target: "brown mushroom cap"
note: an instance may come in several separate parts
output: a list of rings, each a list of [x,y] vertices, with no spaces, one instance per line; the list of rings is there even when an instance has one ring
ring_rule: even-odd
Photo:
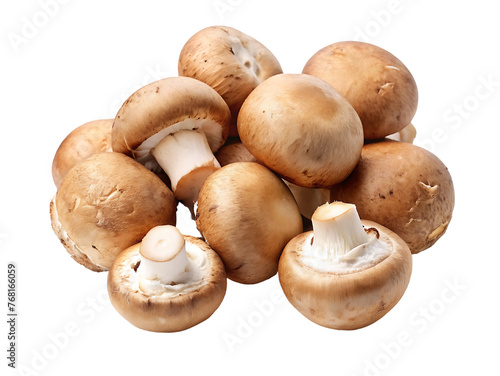
[[[327,188],[345,179],[350,173],[358,162],[363,144],[363,129],[358,116],[350,104],[332,87],[324,81],[313,76],[300,74],[282,74],[271,77],[258,86],[248,97],[241,109],[238,119],[238,128],[242,143],[258,160],[290,182],[304,187],[315,188]]]
[[[54,183],[58,187],[66,173],[77,163],[94,154],[111,151],[111,131],[113,119],[107,119],[105,120],[98,120],[89,122],[82,125],[73,130],[63,141],[60,145],[54,157],[52,167],[52,172]]]
[[[118,112],[114,121],[112,133],[112,145],[113,151],[123,153],[130,156],[137,156],[136,149],[149,138],[163,131],[165,136],[171,131],[199,128],[204,132],[211,150],[214,152],[223,145],[228,136],[230,117],[230,112],[226,104],[217,92],[202,82],[186,77],[171,77],[154,82],[138,90],[127,99]],[[156,142],[160,141],[164,137],[160,137]],[[195,122],[185,122],[191,119]]]
[[[414,79],[410,72],[402,62],[389,52],[377,46],[367,43],[351,41],[345,41],[332,44],[322,49],[312,56],[303,69],[303,73],[308,74],[324,79],[339,91],[352,105],[359,115],[363,126],[365,139],[378,139],[399,131],[410,123],[417,109],[418,97],[417,87]]]
[[[283,252],[279,264],[279,279],[285,295],[292,305],[308,319],[320,325],[330,328],[348,330],[361,328],[371,324],[383,317],[400,300],[408,285],[412,268],[412,258],[408,247],[402,239],[390,230],[376,223],[362,220],[364,228],[376,228],[381,240],[392,247],[392,251],[389,256],[379,263],[362,271],[346,274],[338,274],[319,271],[302,263],[301,254],[304,243],[311,236],[312,232],[303,233],[297,236],[288,243]]]
[[[257,160],[248,150],[241,142],[236,142],[229,144],[225,145],[219,149],[215,155],[221,166],[222,167],[228,164],[238,162],[258,162]]]
[[[50,205],[52,228],[70,254],[77,262],[94,271],[105,271],[109,269],[117,255],[126,248],[140,241],[152,227],[165,224],[175,225],[177,203],[172,193],[156,175],[132,159],[120,153],[108,152],[93,155],[74,166],[66,175]]]
[[[231,111],[232,117],[231,136],[237,136],[236,121],[241,105],[252,90],[264,80],[276,74],[282,73],[282,69],[279,63],[272,53],[263,45],[253,38],[233,28],[225,26],[213,26],[204,29],[192,36],[184,46],[180,54],[178,66],[178,72],[180,76],[192,77],[206,83],[217,91],[227,103]]]
[[[228,278],[241,283],[257,283],[276,275],[280,255],[287,242],[302,231],[302,219],[296,203],[291,193],[283,181],[265,167],[259,164],[250,162],[236,162],[223,167],[208,177],[199,193],[197,226],[209,245],[218,253],[225,265]]]
[[[140,262],[139,253],[140,244],[134,245],[122,252],[116,259],[108,274],[108,291],[111,302],[114,307],[124,318],[137,327],[146,330],[156,332],[174,332],[187,329],[202,322],[212,315],[221,303],[225,295],[227,282],[223,263],[218,256],[206,243],[199,239],[185,235],[186,242],[192,243],[207,254],[209,269],[205,274],[203,284],[194,290],[171,297],[153,296],[145,294],[132,281]]]
[[[332,187],[330,199],[354,203],[361,218],[374,221],[387,227],[398,234],[409,246],[413,254],[418,253],[432,246],[444,233],[451,219],[454,206],[454,192],[453,183],[448,170],[441,160],[429,151],[409,143],[387,140],[364,145],[360,161],[354,171],[345,181]]]

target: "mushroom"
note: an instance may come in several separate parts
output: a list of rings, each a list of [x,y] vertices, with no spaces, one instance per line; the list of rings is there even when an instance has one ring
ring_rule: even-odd
[[[241,109],[238,118],[238,128],[241,141],[255,158],[288,181],[300,186],[312,188],[327,188],[345,179],[355,167],[359,159],[363,143],[363,131],[360,119],[350,104],[332,87],[324,81],[313,76],[300,74],[282,74],[271,77],[258,86],[248,97]]]
[[[417,109],[418,97],[417,87],[414,79],[410,72],[402,62],[389,52],[377,46],[368,43],[351,41],[345,41],[332,44],[320,50],[310,58],[303,69],[303,73],[312,75],[325,80],[338,90],[352,105],[357,112],[363,125],[365,139],[378,139],[399,131],[410,123]]]
[[[454,191],[452,179],[447,168],[439,158],[430,152],[412,144],[390,140],[385,140],[364,145],[359,164],[347,179],[331,188],[331,200],[338,200],[356,204],[361,218],[371,220],[381,224],[395,232],[408,244],[411,251],[416,254],[430,247],[444,234],[451,219],[454,206]]]
[[[251,162],[237,162],[226,165],[208,177],[201,190],[198,203],[196,224],[200,232],[207,242],[220,256],[225,266],[228,278],[237,282],[249,284],[261,282],[276,274],[280,255],[287,242],[302,231],[302,221],[296,202],[286,185],[272,172],[260,164]]]
[[[317,207],[329,200],[330,192],[328,189],[323,189],[307,188],[299,186],[284,180],[290,190],[296,201],[303,219],[304,225],[309,226],[310,219],[312,214]],[[241,142],[235,142],[228,145],[224,145],[216,154],[217,159],[222,166],[232,163],[239,162],[258,162],[256,159]]]
[[[158,226],[151,229],[140,243],[132,246],[120,254],[109,271],[107,284],[110,301],[119,314],[136,327],[153,332],[175,332],[190,328],[209,318],[220,305],[225,295],[227,282],[223,263],[214,251],[202,240],[188,235],[182,235],[175,226]]]
[[[400,131],[387,136],[386,138],[391,139],[397,141],[405,142],[409,143],[413,143],[417,133],[416,128],[412,125],[414,124],[410,123]]]
[[[171,191],[156,175],[129,157],[119,153],[109,152],[93,155],[78,163],[66,174],[50,204],[50,216],[53,230],[74,260],[93,271],[108,271],[119,252],[140,241],[151,228],[158,225],[175,224],[176,216],[176,201]]]
[[[241,142],[233,142],[233,143],[225,145],[219,149],[217,153],[215,154],[216,158],[222,167],[231,163],[240,162],[258,162],[256,159]]]
[[[199,190],[207,176],[221,167],[212,153],[223,145],[228,136],[230,117],[230,112],[224,100],[209,86],[199,81],[186,77],[174,77],[160,80],[145,86],[131,95],[119,110],[114,121],[112,136],[112,144],[113,150],[133,157],[151,170],[157,170],[159,164],[169,177],[174,195],[193,211],[194,204],[197,200]]]
[[[213,88],[219,93],[229,106],[232,116],[230,135],[237,136],[236,120],[242,104],[251,91],[264,80],[274,75],[282,73],[282,69],[279,63],[272,53],[263,45],[253,38],[233,28],[225,26],[212,26],[198,32],[190,38],[184,46],[180,54],[178,66],[178,72],[180,76],[185,76],[194,78],[204,82]]]
[[[97,120],[86,123],[73,130],[62,142],[57,150],[53,160],[52,169],[52,174],[55,185],[58,187],[66,173],[77,163],[90,156],[97,153],[111,151],[111,131],[113,119],[107,119],[105,120]]]
[[[312,216],[313,231],[300,234],[294,238],[286,245],[279,262],[279,279],[285,295],[292,305],[304,316],[315,323],[329,328],[349,330],[361,328],[371,324],[383,317],[400,300],[408,285],[412,267],[412,257],[407,245],[398,235],[377,223],[369,221],[360,221],[355,205],[339,202],[333,202],[319,207]]]

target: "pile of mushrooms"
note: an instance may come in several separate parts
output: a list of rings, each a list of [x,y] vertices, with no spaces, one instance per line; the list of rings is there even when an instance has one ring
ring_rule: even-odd
[[[390,52],[366,42],[338,42],[321,49],[308,60],[301,74],[283,73],[278,60],[262,43],[231,27],[215,26],[201,30],[189,39],[180,53],[177,77],[167,77],[147,85],[132,93],[112,119],[92,121],[73,130],[61,144],[54,156],[52,174],[57,190],[50,204],[50,216],[53,230],[71,257],[91,271],[108,271],[108,290],[111,302],[120,315],[140,329],[159,332],[183,331],[208,319],[223,302],[228,281],[253,285],[278,275],[283,292],[293,307],[314,323],[333,329],[358,329],[374,323],[388,313],[402,297],[410,281],[413,255],[430,248],[447,230],[454,207],[454,187],[448,170],[435,154],[412,144],[417,130],[412,123],[418,100],[416,83],[407,67]],[[175,225],[178,205],[189,207],[201,237],[183,235]]]

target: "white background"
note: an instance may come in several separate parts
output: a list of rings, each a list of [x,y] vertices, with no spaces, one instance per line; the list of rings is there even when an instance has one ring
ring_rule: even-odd
[[[500,336],[498,285],[499,246],[496,218],[498,211],[498,160],[500,77],[500,60],[498,14],[488,0],[462,1],[401,0],[353,1],[265,1],[259,0],[153,1],[59,1],[57,7],[42,7],[49,0],[3,1],[0,7],[1,146],[0,245],[0,373],[40,375],[138,374],[256,374],[389,375],[494,374],[498,369],[498,343],[489,341]],[[164,77],[177,75],[177,61],[180,50],[189,37],[202,28],[217,24],[232,26],[260,40],[276,55],[286,73],[300,73],[305,62],[319,49],[336,41],[356,39],[376,44],[394,53],[412,71],[419,88],[419,106],[414,122],[419,132],[417,143],[433,151],[447,165],[455,182],[456,196],[455,214],[447,232],[432,248],[414,257],[413,273],[408,290],[398,305],[377,323],[357,331],[334,331],[315,325],[299,314],[282,296],[277,277],[257,285],[245,286],[230,282],[224,302],[210,319],[188,331],[172,334],[149,333],[133,327],[114,311],[106,297],[106,273],[92,273],[70,259],[49,226],[49,200],[56,193],[51,174],[52,158],[61,141],[74,128],[90,120],[113,117],[123,101],[140,86]],[[18,271],[18,323],[17,372],[7,369],[7,262],[15,261]]]

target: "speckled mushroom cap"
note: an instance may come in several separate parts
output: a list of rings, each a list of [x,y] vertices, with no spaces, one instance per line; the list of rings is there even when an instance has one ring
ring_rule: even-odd
[[[440,159],[429,151],[409,143],[386,140],[367,144],[363,148],[361,159],[353,172],[344,182],[331,187],[331,201],[343,201],[355,204],[362,219],[372,220],[385,226],[395,232],[408,243],[413,254],[418,253],[430,247],[444,234],[451,219],[455,200],[453,184],[449,171]]]
[[[363,270],[340,274],[333,272],[319,271],[303,263],[302,257],[304,242],[311,241],[312,231],[303,233],[292,239],[285,248],[279,261],[279,279],[286,297],[297,310],[310,320],[320,325],[330,328],[347,330],[358,329],[371,324],[378,320],[391,310],[404,294],[410,279],[412,267],[412,257],[407,245],[399,236],[385,227],[371,221],[362,221],[365,229],[372,228],[377,229],[380,239],[390,247],[391,251],[387,258],[376,264]]]
[[[184,330],[200,323],[210,317],[219,306],[224,298],[227,283],[224,266],[218,255],[204,242],[200,239],[185,235],[185,241],[194,245],[207,254],[208,260],[207,270],[202,280],[194,286],[181,293],[170,293],[167,286],[164,294],[158,294],[152,295],[141,291],[138,285],[136,273],[137,269],[140,265],[139,250],[140,244],[133,245],[120,254],[116,259],[108,274],[108,291],[111,302],[114,307],[124,318],[137,327],[145,330],[157,332],[174,332]]]
[[[118,112],[114,121],[112,133],[112,150],[134,157],[146,165],[154,158],[149,155],[150,150],[167,135],[183,129],[200,129],[204,132],[211,150],[214,152],[223,145],[228,136],[230,117],[230,112],[226,104],[217,92],[202,82],[188,77],[170,77],[151,83],[138,90],[127,99]]]
[[[258,86],[248,97],[241,109],[238,119],[238,128],[241,140],[244,145],[257,160],[290,182],[304,187],[315,188],[327,188],[345,179],[350,173],[358,162],[363,144],[363,131],[360,119],[350,104],[331,85],[320,79],[309,75],[299,74],[282,74],[271,77]]]
[[[54,157],[52,167],[52,174],[55,185],[58,187],[66,173],[77,163],[90,156],[97,153],[111,151],[111,132],[113,121],[111,118],[104,120],[97,120],[86,123],[73,130],[61,143]]]
[[[320,50],[310,58],[303,69],[303,73],[312,75],[325,80],[338,90],[352,105],[359,115],[363,126],[365,139],[378,139],[399,131],[410,123],[417,109],[418,97],[417,87],[414,79],[410,72],[402,62],[389,52],[377,46],[368,43],[351,41],[345,41],[332,44]]]
[[[233,28],[225,26],[212,26],[198,32],[190,38],[184,46],[180,54],[178,68],[179,75],[195,78],[204,82],[216,90],[226,101],[231,111],[232,117],[231,136],[237,136],[236,121],[239,110],[245,99],[256,86],[266,79],[276,74],[282,73],[282,69],[279,63],[272,53],[263,45],[253,38]]]
[[[177,203],[171,191],[156,175],[129,157],[119,153],[109,152],[93,155],[74,166],[65,176],[50,205],[52,228],[73,259],[92,271],[105,271],[109,269],[117,255],[126,248],[140,241],[152,227],[165,224],[175,225]]]

